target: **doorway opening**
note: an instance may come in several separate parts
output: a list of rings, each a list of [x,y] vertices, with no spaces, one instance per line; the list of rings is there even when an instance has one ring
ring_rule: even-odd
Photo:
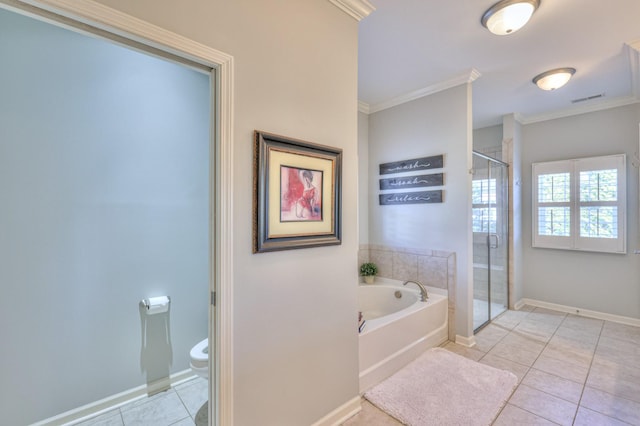
[[[95,37],[110,40],[138,51],[142,51],[156,58],[160,57],[204,73],[209,83],[209,90],[204,91],[210,108],[205,114],[209,125],[205,135],[209,145],[207,160],[211,166],[211,173],[206,173],[210,196],[205,209],[205,221],[209,224],[208,241],[204,245],[209,259],[208,290],[202,299],[206,305],[210,344],[210,352],[215,355],[210,358],[210,379],[208,388],[212,390],[211,404],[209,404],[209,423],[213,425],[228,421],[232,418],[230,391],[232,381],[231,356],[232,341],[231,330],[231,252],[230,231],[233,227],[230,200],[233,189],[230,184],[232,151],[232,79],[233,63],[231,57],[106,7],[82,0],[69,4],[65,1],[52,0],[42,4],[31,0],[29,4],[11,0],[0,0],[0,9],[12,11]],[[47,57],[42,57],[40,67],[42,80],[48,78]],[[46,356],[46,351],[39,347],[38,354]],[[107,193],[97,191],[96,198]],[[78,121],[77,126],[84,126],[86,122]],[[137,119],[143,120],[145,116],[143,112]],[[214,300],[218,300],[218,306],[212,306]],[[83,78],[87,75],[79,74],[77,78]],[[39,123],[35,122],[31,125],[36,128]],[[136,168],[133,160],[130,168]],[[26,90],[27,97],[33,94]],[[219,395],[227,393],[224,399]],[[52,111],[57,112],[54,104]],[[106,299],[98,303],[107,303]]]

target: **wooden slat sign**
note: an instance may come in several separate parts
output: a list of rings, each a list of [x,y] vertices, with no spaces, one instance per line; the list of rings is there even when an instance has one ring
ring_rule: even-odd
[[[380,190],[401,189],[422,187],[439,186],[443,186],[443,173],[431,174],[421,175],[382,179],[379,180]]]
[[[411,192],[397,193],[379,194],[379,201],[380,205],[397,205],[412,204],[435,203],[442,203],[442,190],[437,190],[433,191],[427,191]]]
[[[437,156],[425,157],[401,161],[379,164],[379,175],[416,171],[439,168],[443,168],[443,155],[439,155]]]

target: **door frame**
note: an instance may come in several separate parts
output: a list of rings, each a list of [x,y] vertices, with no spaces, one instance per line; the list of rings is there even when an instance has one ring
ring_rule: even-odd
[[[233,241],[232,237],[233,227],[233,130],[234,60],[232,56],[91,0],[0,0],[5,8],[83,33],[106,38],[123,45],[174,61],[201,71],[208,72],[210,76],[211,104],[210,161],[210,262],[209,285],[211,300],[209,307],[209,342],[213,342],[213,356],[209,358],[210,386],[209,393],[215,401],[209,401],[209,426],[233,425]]]

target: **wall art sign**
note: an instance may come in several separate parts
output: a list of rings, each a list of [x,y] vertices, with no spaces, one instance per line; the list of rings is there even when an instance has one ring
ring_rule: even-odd
[[[255,130],[254,137],[254,175],[253,232],[254,240],[253,253],[341,244],[341,184],[342,150],[313,143],[283,137]]]
[[[379,175],[425,170],[430,169],[443,168],[443,155],[439,155],[435,156],[425,157],[401,161],[379,164]]]
[[[437,186],[442,186],[444,181],[444,173],[436,173],[432,174],[420,175],[381,179],[379,181],[380,190],[400,189],[424,187]]]
[[[407,192],[399,193],[379,194],[379,205],[397,205],[414,204],[437,203],[442,203],[442,190],[436,190],[432,191]]]

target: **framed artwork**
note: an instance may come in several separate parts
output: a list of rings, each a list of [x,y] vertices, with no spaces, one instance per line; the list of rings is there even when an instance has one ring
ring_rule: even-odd
[[[253,253],[341,244],[341,184],[342,150],[309,142],[287,138],[259,131],[254,131],[254,160]]]

